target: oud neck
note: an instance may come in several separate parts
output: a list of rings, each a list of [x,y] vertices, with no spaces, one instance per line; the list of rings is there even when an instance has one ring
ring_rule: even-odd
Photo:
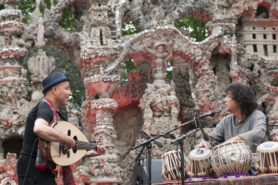
[[[88,142],[81,141],[77,141],[76,144],[76,149],[87,150],[85,151],[94,150],[97,148],[97,144],[96,143]]]

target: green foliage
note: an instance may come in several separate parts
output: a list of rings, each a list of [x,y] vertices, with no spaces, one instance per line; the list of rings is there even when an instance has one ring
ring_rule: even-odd
[[[75,29],[74,24],[73,26],[75,20],[74,20],[72,7],[68,7],[64,9],[62,15],[62,16],[60,20],[59,24],[68,31],[75,31]]]
[[[45,7],[50,10],[51,8],[51,1],[49,0],[43,0],[43,4],[42,1],[39,6],[39,9],[42,15],[44,15],[45,9]],[[55,6],[55,3],[54,4]]]
[[[23,17],[23,22],[26,24],[30,18],[31,16],[33,11],[35,10],[36,6],[36,0],[21,0],[18,5],[18,6],[22,13]]]
[[[49,0],[44,0],[44,4],[46,5],[47,9],[49,9],[50,11],[51,5],[51,1]]]
[[[39,5],[39,10],[42,15],[44,15],[44,7],[42,3]]]
[[[72,62],[69,57],[65,55],[62,51],[56,48],[52,47],[46,47],[45,50],[49,56],[53,56],[56,60],[56,66],[54,70],[55,71],[60,71],[64,73],[70,80],[70,87],[72,94],[72,98],[69,99],[69,103],[68,106],[72,108],[79,109],[80,111],[82,103],[85,99],[85,89],[82,77],[81,76],[80,69],[72,63]]]
[[[173,60],[169,60],[171,61],[168,61],[166,72],[166,79],[171,80],[172,80],[173,76]]]
[[[208,37],[208,31],[205,26],[205,21],[202,19],[191,16],[187,16],[180,19],[174,21],[174,26],[180,29],[182,29],[188,32],[189,33],[192,40],[195,41],[199,42],[203,40],[207,37]]]
[[[4,9],[5,8],[3,4],[0,4],[0,10]]]
[[[138,68],[136,67],[135,67],[133,59],[129,59],[124,61],[125,66],[123,78],[122,76],[121,80],[121,84],[128,82],[128,75],[131,71],[131,73],[138,72]]]
[[[127,59],[129,60],[125,60],[125,66],[127,70],[127,72],[137,72],[138,71],[137,67],[135,67],[133,59]]]
[[[68,7],[64,9],[59,23],[62,27],[69,31],[75,31],[75,27],[73,25],[74,21],[72,7]],[[19,5],[19,9],[21,10],[24,17],[23,20],[23,21],[26,25],[36,7],[36,0],[21,0],[21,2],[17,5]],[[39,8],[39,9],[42,15],[44,15],[45,9],[46,8],[50,10],[51,8],[51,0],[44,0],[40,3]],[[54,0],[54,5],[55,7],[58,3],[58,1],[56,0]],[[0,8],[1,10],[1,6],[0,4]]]
[[[23,21],[26,25],[27,23],[36,7],[36,0],[21,0],[19,4],[17,5],[19,5],[19,9],[20,9],[24,17],[23,20]],[[40,11],[42,15],[44,15],[44,11],[45,7],[49,9],[51,8],[51,1],[49,0],[42,0],[44,1],[40,3],[39,8]]]
[[[80,69],[72,63],[69,57],[62,51],[52,46],[47,46],[43,48],[43,49],[50,58],[50,56],[54,57],[56,62],[54,71],[60,71],[64,73],[70,80],[69,85],[70,83],[70,87],[72,94],[72,98],[69,99],[68,107],[72,108],[79,109],[80,111],[82,103],[85,101],[85,89],[82,77],[81,76]],[[29,50],[28,55],[27,54],[24,58],[23,66],[27,67],[27,62],[30,57],[37,56],[38,50],[37,48],[33,48]],[[27,74],[28,77],[29,76],[31,74]]]
[[[131,21],[127,21],[129,22],[125,22],[122,26],[122,34],[123,36],[128,35],[129,35],[140,32],[141,30],[136,23],[135,23]]]

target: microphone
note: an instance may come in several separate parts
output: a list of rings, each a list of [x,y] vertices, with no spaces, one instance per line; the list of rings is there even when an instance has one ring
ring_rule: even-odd
[[[204,140],[207,141],[209,141],[210,136],[203,130],[203,127],[201,123],[197,120],[196,120],[198,124],[198,127],[199,125],[201,132],[202,130]],[[210,116],[215,116],[216,113],[214,111],[210,111],[210,112],[205,113],[196,117],[199,119],[204,118]]]
[[[151,136],[142,130],[141,131],[141,132],[145,138],[150,139],[151,137]],[[157,141],[154,141],[155,144],[160,148],[164,147],[163,146],[163,144]]]
[[[203,134],[203,137],[205,141],[209,141],[210,137],[202,128],[201,130]]]
[[[216,113],[214,111],[210,111],[210,112],[205,113],[198,116],[196,117],[200,119],[203,118],[210,116],[215,116]]]

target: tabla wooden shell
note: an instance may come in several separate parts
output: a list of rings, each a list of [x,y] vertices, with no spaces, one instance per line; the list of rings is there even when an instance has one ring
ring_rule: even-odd
[[[246,143],[245,141],[239,141],[237,142],[236,142],[225,143],[218,145],[213,148],[212,156],[211,158],[213,170],[219,175],[230,175],[247,174],[250,167],[252,163],[252,153],[249,147]]]
[[[188,176],[193,177],[202,177],[206,176],[206,177],[214,175],[213,174],[211,163],[211,159],[210,159],[212,154],[211,150],[203,148],[202,148],[198,150],[195,150],[197,149],[191,151],[189,154],[189,164],[186,169]]]
[[[260,144],[257,148],[257,156],[255,164],[256,169],[261,173],[277,173],[278,171],[278,143],[276,142],[270,141]]]
[[[180,151],[178,152],[175,150],[171,151],[170,151],[162,155],[162,175],[164,179],[169,180],[176,180],[181,179],[181,156]],[[187,162],[185,161],[184,166],[184,168]]]

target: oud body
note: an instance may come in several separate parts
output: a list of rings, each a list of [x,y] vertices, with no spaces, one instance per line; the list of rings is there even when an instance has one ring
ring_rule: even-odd
[[[87,151],[92,150],[97,148],[97,144],[95,143],[89,142],[88,140],[82,132],[76,127],[72,124],[65,121],[60,121],[58,122],[53,124],[52,127],[56,130],[62,133],[71,137],[75,140],[76,144],[76,146],[70,149],[66,150],[64,148],[64,144],[60,142],[51,142],[46,145],[43,151],[47,151],[47,158],[49,159],[58,165],[63,166],[65,166],[70,165],[75,163],[79,160],[84,157],[87,152]]]

